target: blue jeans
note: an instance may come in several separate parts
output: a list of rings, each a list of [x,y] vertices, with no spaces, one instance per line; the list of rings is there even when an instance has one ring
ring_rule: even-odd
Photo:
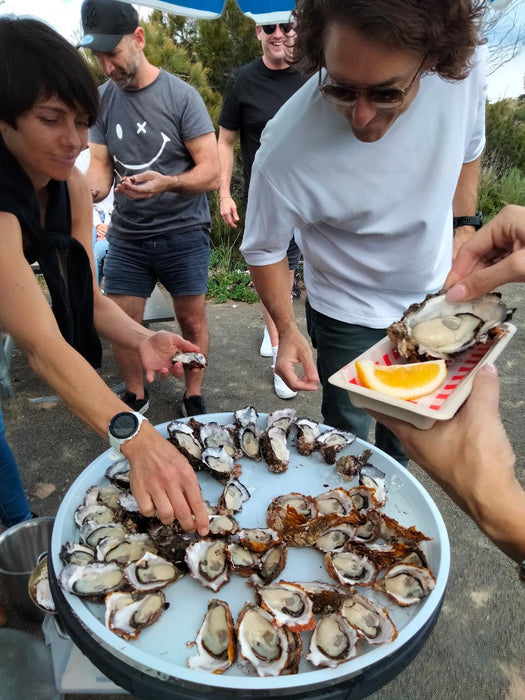
[[[372,419],[364,410],[354,407],[349,398],[348,392],[329,383],[329,377],[380,340],[386,335],[386,329],[376,329],[350,324],[333,319],[312,309],[307,300],[306,305],[307,329],[314,347],[317,351],[317,366],[323,390],[322,409],[323,418],[326,424],[355,434],[367,442]],[[378,422],[375,429],[375,443],[377,447],[390,455],[406,467],[408,460],[396,436]]]
[[[18,523],[32,518],[30,507],[25,494],[18,470],[16,461],[12,451],[6,439],[4,422],[2,412],[0,407],[0,521],[5,527],[9,527]]]

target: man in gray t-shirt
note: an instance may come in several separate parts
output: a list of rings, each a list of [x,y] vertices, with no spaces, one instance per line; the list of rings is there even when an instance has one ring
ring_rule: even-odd
[[[114,183],[115,201],[108,237],[110,245],[104,268],[104,289],[136,321],[142,321],[146,300],[159,279],[172,296],[175,314],[184,338],[194,343],[205,356],[208,351],[208,335],[205,311],[205,297],[208,274],[210,215],[205,193],[217,189],[219,182],[219,166],[214,129],[202,99],[196,90],[178,78],[152,65],[144,55],[144,29],[138,25],[138,14],[130,4],[116,0],[84,0],[81,12],[84,35],[78,46],[91,49],[108,81],[100,87],[100,115],[90,134],[91,163],[87,174],[95,202],[103,199]],[[123,400],[135,411],[145,412],[149,404],[140,362],[136,354],[114,344],[115,356],[127,387]],[[186,390],[182,403],[183,416],[206,413],[201,391],[204,370],[186,370]]]

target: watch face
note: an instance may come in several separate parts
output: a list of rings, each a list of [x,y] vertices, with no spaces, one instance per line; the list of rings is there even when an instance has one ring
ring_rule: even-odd
[[[111,434],[118,439],[125,439],[131,437],[136,431],[139,425],[139,421],[136,416],[132,413],[123,412],[116,415],[112,420],[109,427]]]

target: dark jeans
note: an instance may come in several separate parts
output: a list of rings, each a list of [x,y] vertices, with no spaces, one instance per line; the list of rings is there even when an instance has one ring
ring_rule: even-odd
[[[380,340],[386,335],[385,329],[374,329],[345,323],[331,318],[312,309],[306,300],[306,311],[307,329],[314,347],[317,351],[317,366],[323,390],[322,409],[323,418],[326,424],[355,434],[360,438],[367,441],[372,418],[366,412],[352,405],[347,391],[328,383],[329,377]],[[402,450],[400,442],[393,433],[380,424],[376,424],[375,433],[375,443],[377,447],[387,453],[403,465],[407,465],[408,459]]]
[[[6,439],[2,413],[0,407],[0,523],[6,527],[10,527],[20,522],[31,519],[32,515],[25,494],[18,470],[15,458]]]

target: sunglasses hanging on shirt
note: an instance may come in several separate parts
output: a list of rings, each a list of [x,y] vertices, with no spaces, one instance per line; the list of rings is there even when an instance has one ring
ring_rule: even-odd
[[[294,31],[294,23],[280,23],[278,24],[266,24],[261,26],[266,35],[270,35],[275,32],[277,25],[283,34],[288,34]]]

